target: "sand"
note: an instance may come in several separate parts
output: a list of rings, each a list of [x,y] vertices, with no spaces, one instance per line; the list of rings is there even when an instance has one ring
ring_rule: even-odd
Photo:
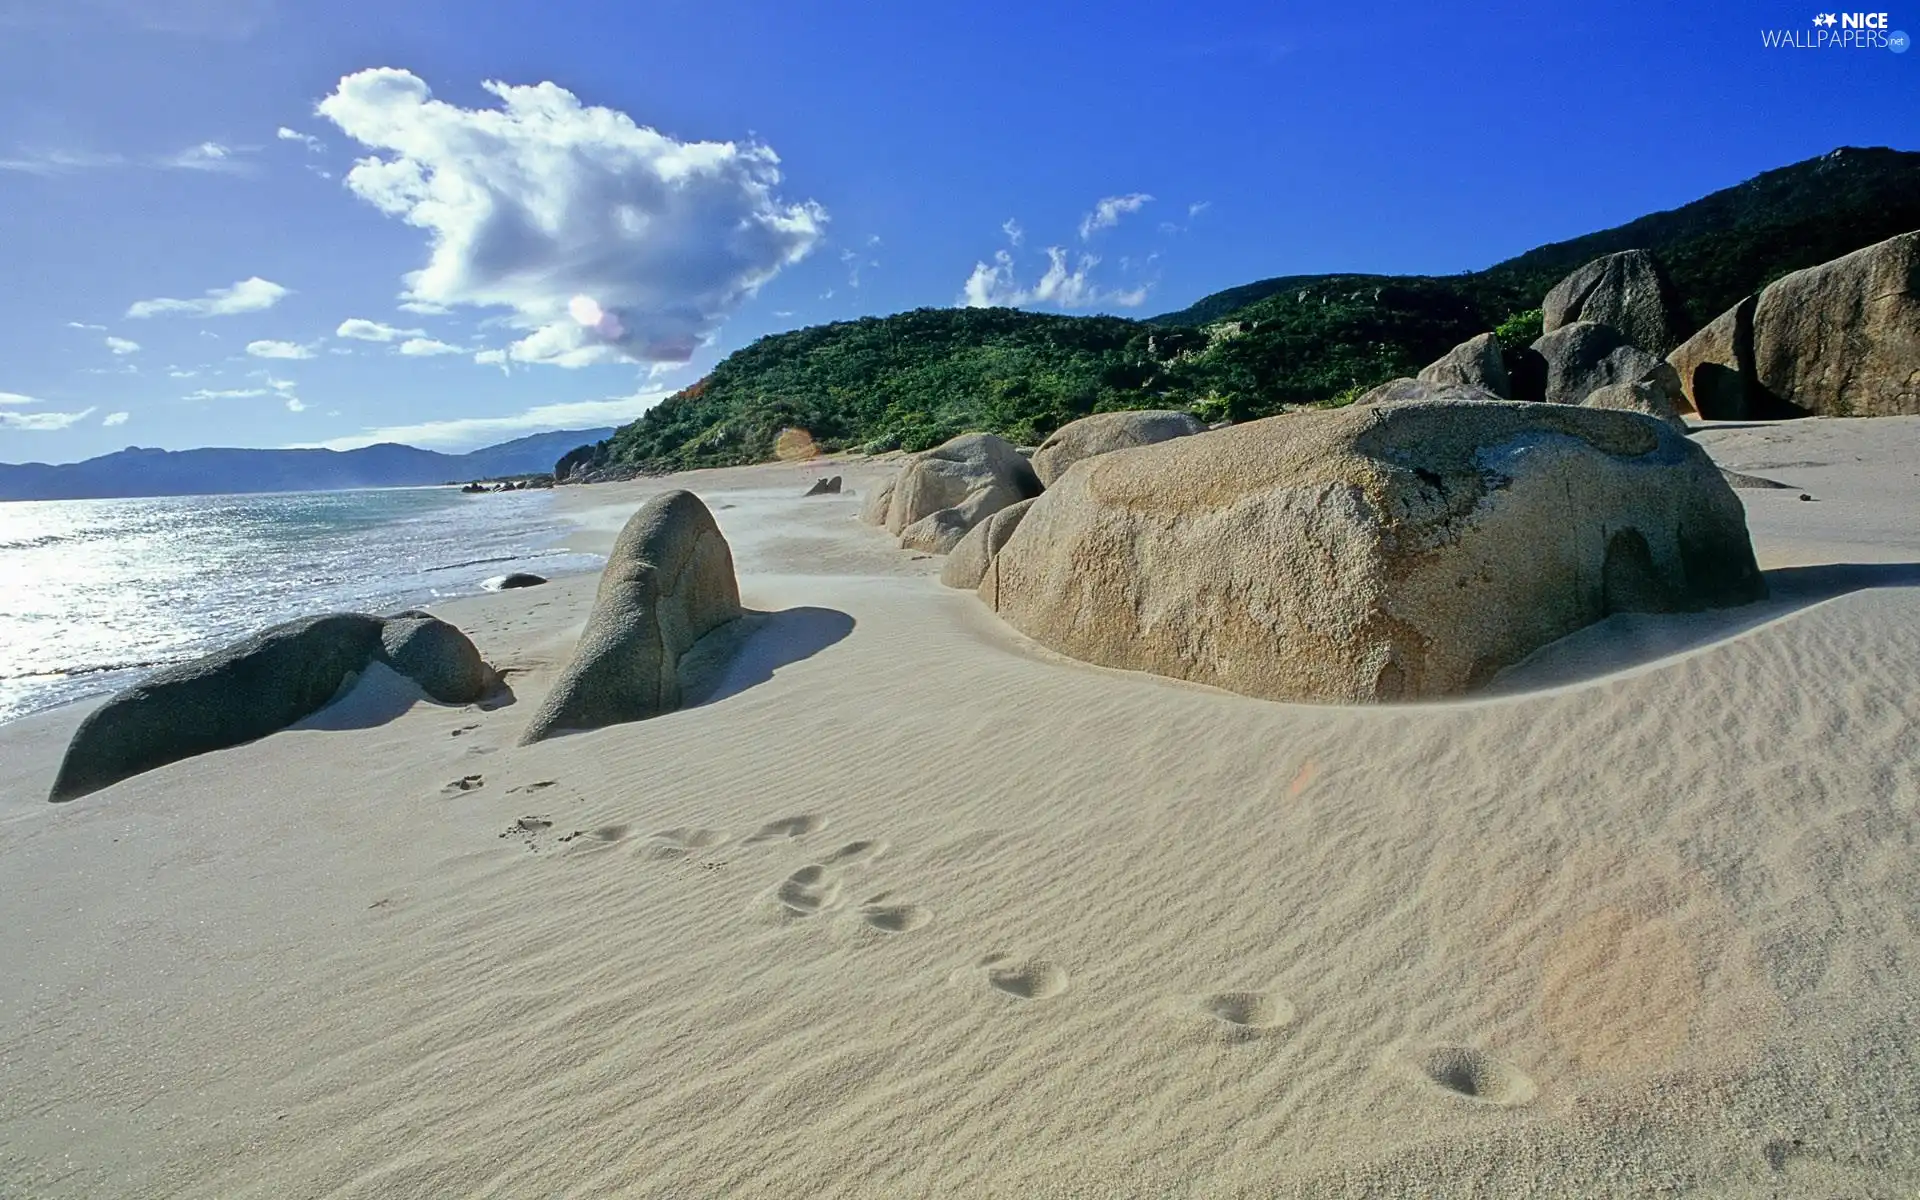
[[[1027,642],[854,516],[879,466],[788,464],[564,491],[591,549],[660,486],[699,490],[731,539],[747,604],[769,614],[698,706],[647,722],[515,747],[587,612],[591,577],[441,606],[509,675],[515,701],[489,709],[436,707],[375,678],[351,706],[261,742],[174,765],[63,807],[41,801],[77,709],[0,727],[0,1195],[41,1197],[1008,1196],[1912,1196],[1920,1182],[1920,692],[1920,418],[1710,428],[1700,438],[1725,465],[1799,489],[1741,492],[1775,599],[1731,614],[1618,618],[1553,646],[1468,702],[1362,709],[1277,704],[1070,662]],[[820,473],[845,474],[848,495],[799,499]]]

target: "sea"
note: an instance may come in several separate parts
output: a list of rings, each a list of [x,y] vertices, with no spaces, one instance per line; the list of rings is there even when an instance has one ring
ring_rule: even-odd
[[[556,548],[568,529],[546,490],[469,495],[450,488],[396,488],[300,493],[0,503],[0,723],[124,686],[158,666],[188,660],[263,627],[305,615],[334,611],[388,612],[481,591],[488,580],[518,569],[549,575],[596,568],[602,560]]]

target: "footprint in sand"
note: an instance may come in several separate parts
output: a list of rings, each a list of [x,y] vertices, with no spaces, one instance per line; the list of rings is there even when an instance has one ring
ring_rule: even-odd
[[[1296,1018],[1295,1007],[1285,999],[1268,993],[1249,991],[1237,991],[1211,994],[1200,998],[1197,1008],[1200,1013],[1236,1039],[1255,1036],[1262,1032],[1288,1025]]]
[[[449,736],[457,738],[479,729],[480,725],[476,723],[462,726],[451,731]]]
[[[825,866],[814,864],[803,867],[791,875],[778,888],[776,894],[781,906],[796,916],[809,917],[838,904],[841,884],[838,875]]]
[[[590,830],[576,830],[558,839],[560,843],[581,843],[575,849],[603,848],[626,839],[630,832],[630,826],[623,824],[610,824]]]
[[[910,932],[929,924],[933,916],[930,909],[918,904],[889,902],[888,893],[880,893],[863,902],[858,911],[861,919],[872,928],[889,933]]]
[[[1067,973],[1051,961],[1043,959],[1014,960],[1005,955],[992,955],[983,961],[987,982],[996,989],[1021,999],[1034,1000],[1050,998],[1065,991],[1070,981]]]
[[[544,780],[518,786],[508,789],[508,794],[531,793],[537,792],[556,785],[557,781],[553,780]]]
[[[1532,1101],[1537,1090],[1533,1081],[1512,1064],[1477,1049],[1459,1046],[1439,1046],[1429,1050],[1417,1059],[1415,1065],[1428,1081],[1446,1094],[1496,1106],[1516,1106]]]
[[[700,827],[682,826],[655,833],[643,841],[639,852],[649,858],[667,860],[684,858],[696,851],[711,848],[725,842],[727,835],[725,831]]]
[[[442,790],[443,794],[451,795],[471,791],[484,786],[483,777],[478,774],[472,774],[453,781],[446,785]]]
[[[745,844],[757,844],[770,841],[795,839],[817,831],[826,826],[826,818],[814,815],[803,814],[779,819],[769,822],[743,840]]]
[[[858,840],[843,845],[826,856],[823,861],[828,864],[846,866],[858,866],[868,864],[880,857],[887,850],[887,843],[877,840]]]

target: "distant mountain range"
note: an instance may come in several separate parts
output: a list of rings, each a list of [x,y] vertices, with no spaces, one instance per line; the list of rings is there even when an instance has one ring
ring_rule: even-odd
[[[547,472],[566,451],[608,437],[612,428],[539,433],[455,456],[389,442],[354,450],[213,448],[175,451],[134,447],[73,464],[0,464],[0,501],[276,492],[428,485]]]
[[[1539,335],[1543,296],[1560,278],[1594,258],[1625,249],[1650,249],[1664,265],[1694,329],[1781,276],[1920,227],[1920,152],[1842,148],[1612,229],[1538,248],[1480,271],[1449,276],[1319,275],[1272,278],[1231,288],[1145,322],[1102,316],[1075,317],[1001,309],[929,309],[806,328],[765,337],[723,359],[706,378],[668,398],[594,449],[584,468],[674,469],[764,461],[784,428],[804,429],[822,449],[925,449],[961,432],[986,430],[1027,445],[1088,412],[1146,408],[1183,408],[1207,419],[1253,420],[1298,405],[1344,403],[1385,380],[1410,375],[1470,336],[1493,330],[1510,350]]]

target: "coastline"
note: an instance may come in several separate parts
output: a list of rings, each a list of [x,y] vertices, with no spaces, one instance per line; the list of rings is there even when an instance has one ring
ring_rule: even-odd
[[[77,705],[0,727],[0,952],[20,967],[0,988],[19,1033],[0,1068],[0,1188],[37,1196],[579,1194],[1510,1194],[1530,1189],[1613,1196],[1684,1184],[1728,1195],[1894,1192],[1920,1179],[1920,1013],[1920,891],[1908,861],[1919,816],[1920,527],[1920,417],[1707,428],[1697,436],[1724,466],[1795,485],[1741,493],[1760,562],[1791,595],[1767,613],[1613,619],[1522,665],[1561,681],[1515,694],[1370,709],[1274,703],[1068,661],[1032,645],[854,516],[890,461],[780,463],[557,490],[569,548],[600,555],[645,498],[680,485],[705,497],[733,548],[745,604],[776,617],[712,699],[656,719],[518,748],[516,736],[570,651],[594,592],[595,573],[434,604],[506,672],[514,701],[491,709],[420,704],[369,728],[300,728],[161,769],[66,806],[41,799]],[[782,903],[781,888],[812,865],[832,895],[808,916]],[[845,476],[843,495],[801,500],[806,482]]]

